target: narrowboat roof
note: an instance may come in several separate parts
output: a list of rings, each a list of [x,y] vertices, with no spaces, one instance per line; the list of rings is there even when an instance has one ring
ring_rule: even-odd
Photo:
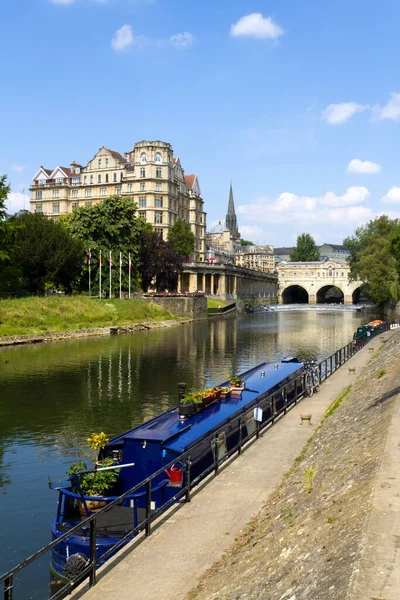
[[[214,429],[219,427],[227,419],[237,412],[254,403],[260,396],[265,394],[270,390],[279,387],[289,377],[301,370],[304,364],[297,362],[281,362],[277,363],[263,363],[241,375],[245,383],[245,390],[240,394],[231,396],[225,399],[218,400],[210,406],[188,418],[180,419],[178,407],[160,415],[149,421],[109,441],[108,447],[124,441],[155,442],[175,452],[182,452],[189,446]],[[229,382],[224,382],[220,386],[226,386]]]

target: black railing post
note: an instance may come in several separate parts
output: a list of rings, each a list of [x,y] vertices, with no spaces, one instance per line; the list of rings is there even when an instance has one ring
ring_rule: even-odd
[[[214,444],[215,464],[215,475],[218,475],[219,473],[219,443],[218,436],[215,436]]]
[[[259,439],[260,427],[260,423],[257,418],[256,423],[256,439]],[[258,404],[257,407],[258,409]]]
[[[91,569],[89,577],[89,584],[92,588],[96,583],[96,517],[90,523],[90,563]]]
[[[13,577],[11,574],[11,576],[4,580],[4,600],[12,600],[13,598]]]
[[[239,423],[238,442],[238,455],[240,455],[242,451],[242,441],[243,437],[242,430],[242,416],[240,416],[239,419]]]
[[[332,374],[333,357],[333,356],[332,354],[330,357],[330,374]]]
[[[295,383],[294,401],[295,406],[296,405],[298,400],[298,382],[299,378],[296,378]]]
[[[151,532],[151,480],[149,480],[146,484],[146,528],[145,526],[146,537],[150,536]]]
[[[186,495],[186,502],[190,502],[191,500],[191,465],[190,454],[189,454],[186,459],[186,484],[187,488]]]
[[[282,392],[283,396],[284,404],[284,413],[286,416],[287,412],[287,393],[286,386],[285,386]]]
[[[275,395],[272,395],[271,403],[272,411],[272,416],[271,423],[274,424],[276,412],[276,406]]]

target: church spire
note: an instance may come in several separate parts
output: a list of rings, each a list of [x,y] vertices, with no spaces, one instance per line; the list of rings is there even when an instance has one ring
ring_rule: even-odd
[[[228,211],[226,217],[226,222],[225,220],[226,227],[230,232],[232,237],[236,239],[241,237],[240,236],[237,225],[237,220],[235,212],[233,192],[232,183],[230,185],[230,189],[228,207]]]

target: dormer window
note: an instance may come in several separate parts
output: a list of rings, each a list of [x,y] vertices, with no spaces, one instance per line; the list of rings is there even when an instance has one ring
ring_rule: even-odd
[[[145,152],[144,151],[141,155],[141,159],[140,157],[141,163],[146,163],[147,161],[147,157]]]
[[[61,177],[57,177],[56,179],[56,183],[59,184],[61,184],[63,182],[63,178]]]
[[[157,152],[155,154],[155,162],[160,163],[161,163],[161,153]]]
[[[39,185],[45,185],[46,181],[46,179],[39,179]]]
[[[80,168],[78,167],[76,167],[75,172],[76,174],[80,174]]]

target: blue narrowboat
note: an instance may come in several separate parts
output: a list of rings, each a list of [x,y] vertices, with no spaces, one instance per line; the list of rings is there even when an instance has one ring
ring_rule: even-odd
[[[240,375],[244,383],[243,388],[236,390],[228,397],[217,399],[214,403],[189,417],[182,417],[178,406],[110,440],[100,452],[99,459],[110,457],[118,471],[118,480],[109,497],[85,497],[79,487],[79,473],[56,485],[49,485],[58,492],[57,514],[51,525],[52,541],[82,522],[82,527],[63,540],[52,549],[51,570],[61,577],[74,577],[74,572],[70,570],[77,556],[83,559],[90,554],[90,526],[84,523],[89,513],[89,502],[96,500],[106,505],[136,486],[135,493],[129,494],[120,502],[101,512],[96,518],[96,561],[102,563],[104,554],[111,555],[109,549],[132,532],[131,539],[145,519],[149,509],[155,513],[166,504],[170,504],[186,485],[189,477],[192,485],[197,483],[211,471],[217,458],[220,462],[237,447],[240,441],[252,437],[257,427],[261,427],[283,411],[303,393],[303,364],[295,358],[289,357],[277,363],[263,363]],[[148,481],[151,477],[150,499]],[[187,458],[190,452],[190,472]],[[221,387],[229,386],[229,382],[224,382]]]

